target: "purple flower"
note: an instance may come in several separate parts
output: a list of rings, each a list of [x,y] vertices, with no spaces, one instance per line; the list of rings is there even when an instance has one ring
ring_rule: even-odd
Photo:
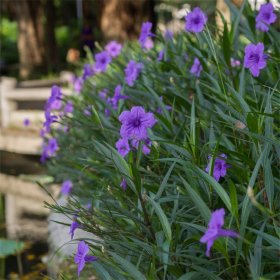
[[[225,154],[221,154],[220,156],[219,154],[219,158],[215,158],[214,166],[213,171],[213,175],[214,179],[218,182],[219,181],[221,177],[225,177],[227,172],[227,170],[230,166],[228,165],[224,159],[228,158],[227,157]],[[210,170],[210,160],[209,163],[205,170],[208,174]],[[213,157],[209,156],[208,159],[210,159]]]
[[[108,52],[106,50],[95,55],[95,63],[94,70],[98,72],[105,72],[107,68],[108,64],[110,64],[111,60],[111,58]]]
[[[209,221],[207,230],[200,240],[201,243],[207,243],[207,245],[206,256],[210,257],[210,253],[211,247],[212,247],[215,240],[220,237],[239,237],[239,234],[231,230],[226,230],[222,228],[224,224],[224,220],[225,210],[222,208],[217,210],[212,213],[210,221]]]
[[[74,84],[73,82],[74,90],[76,93],[80,93],[82,89],[84,81],[82,77],[78,77],[74,79]]]
[[[164,57],[164,50],[161,50],[158,54],[157,60],[160,61],[162,61]]]
[[[86,262],[92,262],[97,260],[97,257],[88,255],[87,254],[89,251],[89,247],[84,241],[80,241],[78,245],[77,251],[75,257],[74,256],[74,261],[77,265],[78,263],[78,276],[79,278],[80,274],[84,267]]]
[[[64,113],[67,114],[68,113],[72,113],[74,110],[73,103],[70,101],[68,101],[65,105],[64,109]]]
[[[30,125],[30,120],[27,118],[25,118],[23,122],[23,124],[26,128],[27,127]]]
[[[123,111],[119,117],[119,120],[122,124],[120,132],[121,136],[125,139],[129,139],[143,140],[147,138],[147,130],[148,128],[152,128],[157,121],[154,117],[153,113],[146,113],[143,107],[139,106],[136,106],[132,107],[131,111]]]
[[[230,61],[232,67],[234,68],[240,66],[240,61],[238,60],[233,59],[235,58],[231,58]]]
[[[109,53],[110,56],[114,58],[115,57],[116,57],[120,54],[122,49],[122,45],[116,42],[116,41],[112,41],[105,46],[105,50]]]
[[[256,44],[258,45],[250,44],[245,47],[244,66],[246,68],[248,68],[254,77],[258,77],[260,73],[260,70],[266,67],[266,61],[267,57],[264,53],[264,45],[265,44],[261,43]]]
[[[74,236],[74,234],[76,229],[81,227],[81,225],[74,219],[75,220],[71,223],[69,233],[71,237],[72,240]]]
[[[122,157],[124,157],[129,153],[130,149],[129,144],[127,139],[119,139],[116,143],[115,145],[118,151]]]
[[[93,75],[94,75],[94,73],[93,66],[90,64],[85,64],[83,68],[83,72],[82,79],[84,80],[89,77]]]
[[[54,138],[49,138],[47,145],[45,142],[43,145],[42,153],[41,158],[41,162],[45,162],[45,160],[49,158],[54,156],[59,147],[58,146],[57,140]]]
[[[47,133],[49,133],[51,128],[51,124],[55,122],[57,120],[57,116],[53,115],[51,115],[51,112],[47,110],[46,112],[45,110],[45,122],[43,123],[44,131]]]
[[[145,41],[144,46],[143,47],[148,50],[152,49],[154,45],[154,44],[151,38],[148,37]]]
[[[127,99],[129,97],[121,94],[122,88],[122,87],[123,86],[119,85],[117,86],[116,87],[114,91],[114,95],[111,101],[112,101],[112,105],[115,110],[117,109],[118,104],[119,100],[123,99]]]
[[[67,180],[63,182],[61,186],[61,193],[65,195],[69,195],[72,190],[73,186],[73,184],[71,180]]]
[[[124,192],[126,190],[127,186],[127,184],[124,178],[123,178],[120,185]]]
[[[127,65],[125,69],[125,79],[126,83],[130,86],[133,86],[135,81],[138,77],[143,67],[143,64],[141,63],[136,63],[135,61],[131,60]]]
[[[190,70],[190,71],[194,76],[199,77],[200,75],[200,73],[202,70],[203,69],[199,59],[197,57],[196,59],[195,57],[194,62]]]
[[[59,86],[53,85],[51,89],[51,95],[47,101],[46,106],[46,111],[51,110],[60,110],[62,103],[61,98],[62,100],[62,95],[61,88]]]
[[[267,32],[269,29],[269,25],[270,25],[276,21],[277,17],[275,13],[274,12],[274,8],[272,4],[270,3],[265,4],[261,5],[259,12],[256,18],[256,28],[262,31],[263,32]]]
[[[102,100],[106,100],[108,92],[108,89],[104,89],[99,92],[99,96]]]
[[[207,17],[202,11],[200,8],[196,7],[190,12],[186,15],[185,20],[186,20],[185,29],[187,32],[191,32],[198,33],[202,31],[207,21]]]
[[[147,39],[151,36],[153,36],[153,33],[151,31],[152,27],[152,23],[150,22],[144,22],[142,25],[141,32],[138,40],[142,48],[145,48],[145,44]]]

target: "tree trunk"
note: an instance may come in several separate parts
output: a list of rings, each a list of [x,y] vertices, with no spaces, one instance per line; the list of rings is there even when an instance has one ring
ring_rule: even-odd
[[[48,66],[49,70],[57,70],[55,69],[56,67],[58,62],[57,51],[57,47],[55,35],[55,18],[56,20],[55,13],[54,0],[46,0],[45,10],[46,12],[46,59]]]
[[[17,11],[18,31],[18,46],[20,62],[20,78],[27,78],[31,73],[35,66],[42,65],[44,61],[44,33],[42,17],[43,17],[43,13],[42,4],[40,0],[35,1],[29,0],[22,0],[17,2],[16,7]]]
[[[138,37],[141,28],[142,22],[149,20],[155,23],[154,6],[154,0],[102,0],[98,1],[99,8],[97,9],[101,11],[100,15],[100,27],[105,41],[114,39],[122,42],[128,39],[134,39]]]

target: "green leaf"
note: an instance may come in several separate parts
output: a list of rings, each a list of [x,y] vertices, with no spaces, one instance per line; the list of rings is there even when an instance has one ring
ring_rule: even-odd
[[[231,206],[230,199],[227,193],[226,192],[218,182],[212,177],[209,174],[198,168],[196,168],[196,169],[200,176],[212,186],[215,190],[230,212],[231,210],[232,212]]]
[[[114,261],[121,265],[122,268],[127,272],[129,276],[133,277],[133,279],[138,280],[146,280],[146,278],[137,268],[137,267],[130,262],[123,258],[117,254],[112,252],[108,253],[113,257]]]
[[[201,216],[204,218],[205,222],[208,222],[210,220],[211,212],[210,210],[205,203],[201,198],[181,176],[180,177],[181,179],[188,192],[196,207],[200,212]]]
[[[162,226],[162,228],[168,241],[171,242],[172,237],[172,233],[170,225],[168,220],[165,214],[160,205],[151,198],[147,196],[148,201],[151,203],[154,208],[157,215],[159,219]]]
[[[20,242],[12,240],[2,239],[0,239],[0,257],[6,257],[9,255],[15,254],[16,253],[22,250],[23,250],[24,246],[24,242]]]
[[[100,262],[94,262],[93,261],[92,266],[95,271],[97,275],[101,277],[101,279],[108,280],[112,280],[112,279],[109,273],[108,272]]]

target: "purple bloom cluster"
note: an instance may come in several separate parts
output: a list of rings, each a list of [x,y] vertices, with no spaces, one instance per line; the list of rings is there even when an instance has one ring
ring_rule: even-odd
[[[72,190],[73,186],[73,184],[71,180],[67,180],[63,182],[61,186],[61,193],[65,195],[69,195]]]
[[[86,262],[92,262],[97,260],[97,257],[89,255],[88,254],[89,250],[89,246],[83,241],[80,241],[78,245],[77,251],[75,257],[74,256],[74,261],[77,265],[78,263],[78,276],[79,278],[80,274],[84,267]]]
[[[225,177],[227,172],[227,169],[231,166],[227,164],[225,160],[228,157],[224,154],[220,154],[218,158],[215,158],[214,166],[213,171],[213,175],[214,179],[218,182],[219,181],[221,177]],[[210,170],[210,160],[209,163],[205,170],[208,174]],[[209,156],[208,159],[210,159],[213,157]]]
[[[203,32],[204,27],[207,22],[207,17],[200,8],[196,7],[190,12],[186,15],[185,19],[186,21],[185,25],[185,29],[187,32],[200,33],[202,30]]]
[[[107,66],[111,63],[111,57],[107,51],[103,51],[95,55],[95,61],[94,70],[97,72],[105,72],[107,70]]]
[[[275,13],[274,12],[274,8],[272,4],[270,3],[265,4],[261,5],[259,12],[256,18],[256,28],[262,31],[263,32],[267,32],[269,29],[269,25],[270,25],[276,21],[277,17]]]
[[[174,36],[174,34],[171,30],[167,29],[165,32],[164,37],[166,40],[172,40]]]
[[[267,56],[264,52],[264,45],[265,44],[261,43],[256,44],[258,45],[250,44],[245,47],[244,66],[246,68],[248,68],[254,77],[258,77],[260,73],[260,70],[266,67],[266,62]]]
[[[143,65],[142,63],[138,63],[132,60],[130,60],[125,69],[125,79],[126,83],[130,86],[133,86],[135,81],[138,77],[143,67]]]
[[[224,221],[225,210],[222,208],[217,210],[212,213],[210,221],[209,221],[207,230],[200,240],[201,243],[207,243],[206,256],[210,257],[210,252],[211,248],[213,245],[215,240],[220,237],[239,237],[239,234],[231,230],[227,230],[223,229]]]
[[[160,50],[162,51],[159,51],[157,59],[158,61],[162,61],[164,57],[164,50]]]
[[[44,143],[42,149],[41,162],[45,162],[46,160],[47,159],[54,156],[56,153],[59,147],[58,146],[57,140],[54,138],[50,138],[48,141],[48,143]]]
[[[125,191],[127,187],[127,184],[124,178],[123,178],[120,185],[123,191]]]
[[[190,71],[194,76],[199,77],[202,70],[203,69],[199,59],[197,58],[195,58],[192,66],[190,70]]]
[[[146,42],[149,38],[151,41],[150,37],[154,35],[153,34],[151,31],[152,27],[152,23],[150,22],[144,22],[142,25],[141,32],[138,40],[142,48],[146,48],[146,44],[147,44]]]
[[[112,58],[114,58],[118,56],[121,53],[122,47],[123,46],[115,41],[112,41],[106,45],[105,48],[105,49]]]
[[[130,150],[128,140],[131,140],[131,147],[138,148],[140,141],[143,141],[143,153],[148,154],[150,151],[151,142],[148,137],[148,131],[147,133],[148,128],[152,128],[155,124],[156,120],[154,117],[153,113],[146,113],[143,107],[139,106],[135,106],[129,111],[123,111],[119,117],[119,120],[122,124],[120,131],[121,139],[117,141],[116,146],[120,154],[124,157]]]

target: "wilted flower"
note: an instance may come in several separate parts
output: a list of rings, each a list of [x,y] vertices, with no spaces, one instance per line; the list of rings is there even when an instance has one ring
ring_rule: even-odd
[[[145,138],[147,139],[142,139],[143,144],[142,146],[142,150],[143,154],[147,155],[148,154],[149,154],[151,150],[150,148],[152,144],[152,143],[149,138]],[[137,149],[138,149],[138,148],[140,141],[141,140],[133,139],[132,138],[131,145],[131,146]]]
[[[224,159],[225,159],[228,157],[224,154],[220,154],[218,158],[215,158],[214,166],[213,171],[213,175],[214,179],[218,182],[219,181],[221,177],[225,177],[227,172],[227,170],[230,166],[228,165]],[[210,169],[210,160],[209,162],[209,163],[205,170],[208,174],[209,173]],[[212,157],[210,156],[209,155],[208,159],[211,160]]]
[[[127,187],[127,184],[124,178],[123,178],[120,185],[123,190],[125,191]]]
[[[116,143],[116,147],[121,156],[124,157],[129,153],[130,149],[130,147],[127,139],[119,139]]]
[[[81,227],[81,225],[76,221],[76,217],[74,217],[74,219],[70,226],[69,234],[70,234],[72,240],[74,236],[74,234],[76,229]]]
[[[194,76],[199,77],[200,75],[200,73],[202,70],[203,69],[199,59],[197,57],[196,59],[195,57],[194,62],[190,70],[190,71]]]
[[[30,125],[30,120],[27,118],[25,118],[23,122],[23,125],[26,126],[26,127]]]
[[[106,50],[95,55],[95,63],[94,70],[98,72],[105,72],[107,68],[108,64],[110,64],[111,60],[111,58],[108,52]]]
[[[209,221],[207,230],[200,240],[201,243],[207,243],[207,245],[206,256],[210,257],[210,253],[211,247],[212,247],[215,240],[220,237],[239,237],[239,234],[231,230],[226,230],[222,228],[224,224],[224,220],[225,210],[222,208],[217,210],[212,213],[210,221]]]
[[[116,42],[116,41],[112,41],[105,46],[105,50],[109,53],[110,56],[114,58],[115,57],[116,57],[120,54],[122,49],[122,45]]]
[[[84,80],[89,77],[93,75],[94,75],[94,73],[93,66],[90,64],[85,64],[83,68],[83,72],[82,79]]]
[[[120,132],[121,136],[125,139],[130,139],[128,138],[139,140],[145,140],[147,137],[147,130],[148,128],[152,128],[156,122],[156,120],[154,117],[153,113],[146,113],[143,107],[139,106],[136,106],[132,107],[131,111],[123,111],[119,117],[119,120],[122,124]]]
[[[187,32],[191,32],[198,33],[202,31],[207,21],[207,17],[202,11],[200,8],[196,7],[190,12],[186,15],[185,20],[186,20],[185,29]]]
[[[130,60],[125,69],[125,79],[126,83],[130,86],[133,86],[135,81],[138,77],[143,67],[143,65],[142,63],[138,63],[132,60]]]
[[[259,12],[256,18],[256,28],[264,32],[267,32],[269,29],[269,25],[270,25],[276,21],[277,17],[275,13],[274,12],[274,8],[272,4],[270,3],[265,4],[261,5]]]
[[[42,149],[41,162],[45,162],[45,160],[49,158],[54,156],[59,147],[58,146],[57,140],[54,138],[50,138],[47,143],[48,144],[44,143]]]
[[[236,67],[240,66],[240,61],[233,58],[231,58],[230,61],[231,65],[233,68]]]
[[[77,251],[75,257],[74,256],[74,261],[77,265],[78,263],[78,276],[79,278],[80,274],[84,267],[86,262],[92,262],[97,260],[97,257],[88,255],[87,254],[89,251],[89,247],[84,241],[80,241],[78,245]]]
[[[114,95],[111,101],[112,101],[112,105],[114,109],[117,109],[118,104],[119,100],[123,99],[127,99],[129,97],[121,94],[122,88],[122,86],[121,85],[117,85],[114,91]]]
[[[150,22],[144,22],[142,25],[141,32],[138,40],[142,48],[145,48],[145,44],[147,39],[151,36],[153,36],[153,33],[151,31],[152,27],[152,23]]]
[[[248,68],[254,77],[258,77],[260,73],[260,70],[266,67],[266,61],[267,57],[264,53],[264,45],[265,44],[261,43],[256,44],[258,45],[250,44],[245,47],[244,66],[246,68]]]
[[[73,184],[71,180],[67,180],[63,182],[61,188],[61,193],[65,195],[70,195],[68,194],[72,191],[73,185]]]

